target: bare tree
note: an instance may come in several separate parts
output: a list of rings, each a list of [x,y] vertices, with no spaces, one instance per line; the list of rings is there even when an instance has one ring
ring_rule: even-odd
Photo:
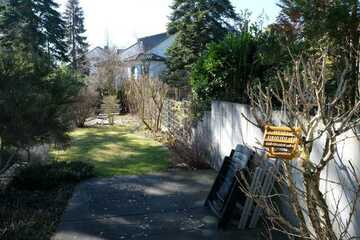
[[[161,130],[161,117],[164,105],[168,90],[168,86],[160,80],[156,78],[150,78],[148,71],[145,68],[143,71],[144,74],[137,79],[131,79],[127,81],[126,86],[126,94],[130,107],[130,111],[137,114],[148,129],[152,131],[157,132]],[[143,66],[146,68],[146,65]]]
[[[94,79],[102,96],[107,95],[115,95],[118,90],[119,90],[121,83],[123,71],[123,64],[121,61],[116,49],[115,48],[111,48],[107,50],[107,54],[104,60],[97,65],[97,71]]]
[[[289,194],[277,194],[288,197],[290,205],[299,222],[295,226],[283,217],[275,202],[271,200],[274,196],[255,196],[247,192],[250,197],[254,198],[258,205],[262,207],[270,220],[272,228],[286,233],[293,238],[298,237],[306,239],[349,239],[354,238],[348,232],[350,224],[357,210],[360,191],[360,180],[355,169],[349,160],[346,170],[353,182],[353,186],[347,186],[340,182],[331,182],[342,188],[351,189],[353,198],[348,202],[348,209],[349,213],[345,221],[341,215],[342,210],[338,202],[334,208],[329,206],[328,192],[324,190],[321,186],[332,181],[324,177],[328,167],[336,160],[337,152],[337,145],[342,141],[345,133],[359,126],[360,122],[358,115],[360,111],[360,101],[348,102],[346,94],[347,84],[346,78],[349,73],[349,63],[336,80],[337,89],[333,94],[328,92],[329,81],[327,63],[328,58],[326,52],[319,58],[306,60],[302,59],[295,61],[291,70],[278,74],[279,88],[263,88],[260,84],[249,91],[253,113],[259,127],[264,128],[268,124],[275,124],[274,109],[281,109],[284,116],[281,121],[281,125],[301,128],[303,137],[300,149],[301,153],[297,161],[283,161],[283,168],[284,174],[276,175],[277,182],[281,185],[286,185]],[[320,155],[320,159],[310,159],[310,155],[319,139],[324,139],[323,151]],[[246,192],[246,186],[242,189]]]

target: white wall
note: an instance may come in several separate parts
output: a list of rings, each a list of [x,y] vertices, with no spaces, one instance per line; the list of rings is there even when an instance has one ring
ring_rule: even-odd
[[[251,115],[250,109],[247,105],[243,105],[234,103],[215,101],[212,104],[211,118],[212,140],[213,167],[219,169],[225,156],[230,154],[231,150],[235,148],[237,144],[241,144],[249,146],[249,147],[257,150],[262,149],[261,144],[263,140],[263,136],[262,132],[243,117],[242,114],[250,118],[254,123],[255,121]]]
[[[250,111],[249,106],[240,104],[226,102],[214,101],[212,107],[210,125],[206,130],[202,129],[204,136],[211,136],[210,143],[211,164],[214,168],[219,169],[225,156],[229,155],[231,150],[235,148],[237,144],[243,144],[248,146],[259,152],[263,152],[262,144],[263,140],[263,135],[262,131],[247,121],[244,116],[254,122],[256,122]],[[344,225],[350,213],[349,203],[354,199],[355,180],[351,173],[351,169],[349,161],[351,161],[360,178],[360,141],[355,137],[354,132],[350,131],[338,138],[337,152],[335,160],[331,162],[321,176],[324,179],[321,184],[321,189],[325,194],[328,205],[334,212],[338,205],[342,211],[336,214],[340,216],[334,220],[335,230],[339,233],[340,226]],[[357,210],[350,224],[349,232],[352,237],[360,236],[360,199],[357,205]],[[311,154],[311,159],[314,163],[319,159],[323,151],[324,141],[324,137],[315,142],[313,150]],[[303,188],[303,182],[299,173],[296,177],[298,187]],[[291,219],[291,212],[286,215]],[[293,164],[299,164],[296,160]],[[282,206],[286,210],[288,206]],[[275,114],[279,117],[281,115]]]

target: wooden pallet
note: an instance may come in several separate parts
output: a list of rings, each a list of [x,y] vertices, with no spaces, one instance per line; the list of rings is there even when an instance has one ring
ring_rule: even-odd
[[[238,145],[235,150],[232,151],[229,157],[225,157],[223,164],[214,183],[206,201],[205,206],[209,207],[219,219],[218,226],[221,228],[225,228],[227,224],[231,221],[236,213],[236,204],[239,202],[245,202],[246,199],[244,194],[241,193],[239,185],[240,171],[245,170],[250,159],[254,156],[254,152],[250,149],[242,145]]]

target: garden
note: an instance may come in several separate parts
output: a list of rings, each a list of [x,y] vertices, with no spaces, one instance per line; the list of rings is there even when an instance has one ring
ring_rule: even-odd
[[[136,42],[144,51],[131,58],[121,57],[122,50],[107,43],[99,56],[91,56],[85,26],[85,15],[79,0],[68,0],[61,13],[57,0],[0,0],[0,239],[49,239],[54,235],[77,188],[86,193],[86,184],[92,181],[100,181],[88,188],[100,191],[96,184],[114,179],[147,179],[138,196],[148,196],[153,205],[155,197],[178,196],[197,198],[208,188],[196,177],[206,177],[190,170],[220,168],[225,155],[239,143],[250,146],[259,155],[253,165],[270,162],[269,151],[261,142],[266,129],[288,129],[289,134],[296,133],[298,151],[290,159],[275,160],[280,169],[274,185],[280,190],[265,196],[246,192],[246,186],[241,191],[262,210],[265,224],[264,234],[280,232],[290,239],[338,240],[356,238],[360,233],[358,221],[360,212],[359,144],[360,110],[360,5],[358,0],[330,1],[298,1],[280,0],[275,3],[279,9],[278,17],[265,26],[266,16],[253,17],[248,9],[237,10],[231,0],[172,0],[166,32],[167,40],[173,39],[171,45],[161,41],[158,46],[170,45],[165,49],[148,49],[160,35],[152,36],[150,43],[141,38]],[[119,192],[123,185],[113,187],[120,206],[126,209],[126,203],[133,204],[132,189]],[[181,177],[182,185],[176,182],[178,168],[186,170],[198,189],[190,194],[191,184]],[[156,183],[157,189],[152,187],[154,173],[161,182],[163,173],[168,182]],[[166,64],[160,73],[154,70],[154,62]],[[288,204],[285,215],[279,198]],[[176,192],[182,186],[190,186],[181,193]],[[122,199],[122,192],[128,192],[127,200]],[[147,207],[142,206],[135,209],[147,211]],[[47,150],[38,153],[39,147]]]

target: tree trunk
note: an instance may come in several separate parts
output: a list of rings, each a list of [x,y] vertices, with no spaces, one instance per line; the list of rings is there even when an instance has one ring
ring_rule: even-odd
[[[314,230],[316,235],[319,240],[336,240],[337,238],[332,226],[329,214],[329,209],[325,199],[323,195],[320,190],[320,175],[315,175],[312,173],[306,173],[304,176],[304,181],[306,193],[306,200],[309,212],[309,217],[311,221],[311,224]]]
[[[357,95],[357,88],[359,77],[358,78],[359,72],[359,64],[358,60],[359,48],[359,25],[360,21],[359,20],[358,11],[359,5],[358,0],[353,0],[352,4],[351,13],[351,19],[350,40],[350,57],[350,61],[351,71],[350,75],[349,92],[349,96],[353,99],[350,99],[350,100],[352,104],[356,101]]]

